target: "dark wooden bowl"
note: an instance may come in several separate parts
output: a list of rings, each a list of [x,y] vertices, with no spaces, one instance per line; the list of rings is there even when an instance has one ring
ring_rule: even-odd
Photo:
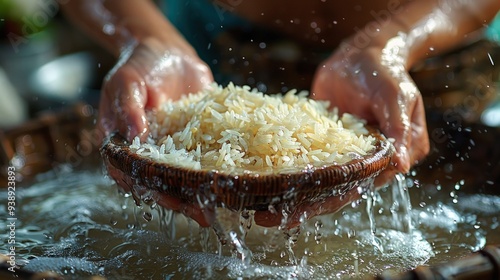
[[[310,168],[291,174],[279,174],[279,172],[271,174],[246,173],[242,174],[227,174],[220,170],[194,170],[157,162],[141,156],[130,150],[130,143],[117,133],[107,138],[100,150],[108,170],[119,170],[122,175],[128,177],[126,181],[150,190],[154,190],[186,202],[196,203],[208,199],[213,202],[233,210],[251,209],[256,210],[266,210],[270,204],[276,205],[283,203],[297,204],[302,201],[314,202],[325,197],[336,195],[341,196],[356,187],[365,186],[376,176],[389,166],[394,148],[387,139],[378,133],[373,133],[377,140],[374,150],[370,154],[359,159],[354,159],[345,164]],[[114,178],[119,184],[124,181]]]

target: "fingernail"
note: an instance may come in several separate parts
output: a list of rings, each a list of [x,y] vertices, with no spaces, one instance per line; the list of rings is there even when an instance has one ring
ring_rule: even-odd
[[[133,140],[138,133],[137,132],[135,128],[134,128],[129,124],[128,124],[125,129],[125,136],[129,141],[133,141]]]

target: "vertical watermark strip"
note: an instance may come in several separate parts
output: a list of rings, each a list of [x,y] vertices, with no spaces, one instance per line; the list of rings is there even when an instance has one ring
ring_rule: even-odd
[[[8,270],[14,273],[16,268],[16,225],[17,221],[16,210],[16,168],[10,165],[7,169],[7,177],[8,181],[7,190],[7,220],[6,225],[8,250],[7,254],[9,267],[8,266]]]

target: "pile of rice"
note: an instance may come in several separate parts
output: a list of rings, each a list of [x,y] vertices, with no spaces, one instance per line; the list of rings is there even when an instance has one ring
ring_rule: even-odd
[[[343,114],[340,119],[336,110],[328,111],[329,103],[325,101],[317,101],[307,98],[307,92],[298,93],[294,90],[282,95],[268,95],[246,86],[241,87],[230,84],[225,88],[213,83],[211,87],[198,93],[187,95],[176,101],[168,101],[155,111],[148,113],[148,119],[150,123],[151,137],[144,144],[136,137],[130,147],[136,153],[154,160],[192,169],[213,169],[230,172],[239,171],[250,172],[254,171],[269,172],[284,170],[294,170],[336,164],[343,164],[357,157],[365,155],[374,148],[375,138],[369,135],[364,122],[349,114]]]

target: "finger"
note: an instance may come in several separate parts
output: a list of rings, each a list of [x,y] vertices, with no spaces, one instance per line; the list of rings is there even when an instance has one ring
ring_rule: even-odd
[[[317,70],[316,74],[315,74],[311,88],[311,97],[317,100],[324,100],[330,102],[330,107],[335,107],[339,109],[339,113],[349,112],[353,114],[347,100],[354,97],[348,93],[354,93],[356,89],[352,89],[353,85],[351,80],[346,77],[341,76],[337,73],[339,70],[325,64]]]
[[[409,127],[407,123],[407,113],[399,107],[396,101],[390,101],[386,102],[379,97],[375,97],[375,103],[379,104],[380,110],[374,109],[373,113],[377,121],[382,134],[389,138],[393,138],[396,151],[393,156],[392,162],[399,171],[405,173],[409,171],[409,157],[407,150]]]
[[[415,164],[422,160],[429,153],[430,147],[429,137],[427,128],[427,124],[425,116],[425,110],[422,97],[420,95],[416,102],[415,107],[411,119],[411,137],[410,156],[410,160],[411,164]]]
[[[279,211],[256,211],[254,214],[254,220],[256,224],[264,227],[283,226],[287,228],[292,228],[301,224],[304,220],[304,218],[309,219],[316,216],[325,214],[334,213],[338,211],[348,204],[361,198],[361,194],[358,192],[357,188],[353,188],[341,196],[331,196],[323,200],[311,203],[305,202],[293,207],[292,211],[288,215],[287,219],[283,221],[283,217],[281,207],[277,207]]]
[[[181,200],[165,194],[158,192],[154,191],[155,195],[158,199],[157,203],[162,207],[177,212],[181,213],[186,216],[194,220],[202,227],[209,227],[214,223],[215,219],[215,208],[208,205],[201,207],[199,205],[185,202]]]
[[[131,68],[124,66],[116,72],[112,78],[108,81],[105,93],[109,99],[108,103],[102,104],[104,111],[111,111],[111,118],[120,134],[124,136],[128,141],[132,141],[135,136],[139,136],[144,140],[148,131],[148,127],[145,112],[145,105],[147,98],[147,92],[145,84],[136,72]]]
[[[386,185],[394,179],[394,177],[399,171],[395,166],[391,164],[375,178],[374,183],[375,188],[377,189]]]
[[[393,162],[398,170],[403,173],[407,173],[409,171],[411,164],[410,156],[412,144],[412,123],[410,117],[413,116],[420,94],[413,82],[404,79],[397,82],[392,79],[386,81],[393,81],[384,84],[379,90],[375,92],[374,99],[374,103],[381,107],[378,109],[374,104],[372,111],[379,123],[381,130],[386,137],[393,138],[395,141],[394,145],[397,150],[393,158]]]
[[[185,79],[189,79],[183,83],[184,87],[181,92],[188,93],[195,93],[207,87],[214,82],[213,75],[209,67],[203,62],[196,59],[192,57],[188,57],[187,60],[189,64],[193,66],[187,69],[188,73],[184,75]]]
[[[98,117],[97,128],[101,131],[104,136],[108,136],[108,135],[116,130],[116,123],[113,116],[114,115],[110,109],[109,103],[110,104],[112,103],[109,95],[105,93],[104,89],[101,95],[99,104],[100,104],[98,111]],[[107,104],[107,106],[103,106],[103,104]]]
[[[256,211],[254,214],[254,222],[258,225],[265,227],[271,227],[280,225],[283,217],[281,213],[277,211],[272,211],[266,210],[268,211]]]
[[[122,188],[125,192],[130,193],[132,192],[134,183],[132,179],[128,176],[123,173],[124,172],[114,167],[112,164],[107,163],[105,164],[109,176],[114,179],[118,186]]]

